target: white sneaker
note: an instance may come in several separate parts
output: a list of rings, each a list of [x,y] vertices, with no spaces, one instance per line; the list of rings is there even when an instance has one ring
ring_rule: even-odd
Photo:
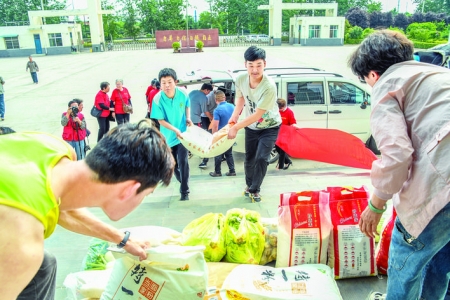
[[[367,300],[385,300],[386,298],[386,294],[383,294],[379,292],[374,292],[370,294],[367,298]]]

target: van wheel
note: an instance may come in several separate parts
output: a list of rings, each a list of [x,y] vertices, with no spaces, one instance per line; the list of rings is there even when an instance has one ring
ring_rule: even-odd
[[[375,141],[372,135],[368,139],[365,144],[367,148],[369,148],[374,154],[378,155],[382,154],[381,153],[378,149]]]
[[[273,164],[274,163],[278,160],[279,156],[278,152],[276,150],[275,145],[270,153],[270,155],[269,164]]]

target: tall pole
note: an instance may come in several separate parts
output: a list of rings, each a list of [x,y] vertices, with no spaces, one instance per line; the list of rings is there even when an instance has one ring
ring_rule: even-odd
[[[397,13],[400,13],[400,0],[398,0],[397,11]]]
[[[188,25],[188,0],[186,0],[186,34],[187,44],[187,48],[190,48],[189,41]]]

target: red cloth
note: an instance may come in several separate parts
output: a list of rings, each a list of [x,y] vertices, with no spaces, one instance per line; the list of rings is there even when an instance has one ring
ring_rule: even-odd
[[[153,86],[151,84],[147,89],[146,93],[145,93],[147,101],[148,103],[149,96],[152,90],[154,90]]]
[[[75,127],[79,124],[77,123],[73,120],[71,116],[70,116],[68,120],[68,121],[67,125],[63,127],[63,131],[62,136],[63,140],[68,141],[81,141],[85,139],[86,135],[86,130],[84,130],[78,127],[78,135],[77,132],[77,127]],[[84,117],[82,113],[78,113],[78,118],[83,121]],[[64,115],[67,113],[65,112],[62,114]]]
[[[153,89],[150,93],[147,100],[148,104],[148,110],[150,114],[151,112],[152,106],[152,102],[156,94],[160,92],[160,89]]]
[[[367,148],[363,142],[355,136],[339,130],[331,129],[301,128],[296,128],[292,126],[282,125],[281,126],[276,144],[290,156],[294,158],[300,158],[323,162],[356,168],[371,169],[372,164],[377,158],[375,154]]]
[[[96,96],[95,99],[94,105],[95,105],[97,109],[102,110],[100,117],[108,117],[110,113],[110,111],[108,110],[104,110],[98,105],[101,103],[102,103],[108,107],[110,107],[110,102],[108,94],[103,92],[104,91],[99,91]]]
[[[129,99],[131,99],[131,96],[128,91],[127,88],[123,87],[122,91],[118,90],[117,88],[113,90],[112,94],[110,98],[114,103],[115,113],[118,114],[126,114],[123,110],[123,102],[125,102],[125,104],[129,105],[130,103]]]
[[[290,125],[295,124],[297,123],[295,118],[294,113],[288,106],[285,111],[283,111],[279,110],[280,115],[282,120],[282,124],[285,125]]]

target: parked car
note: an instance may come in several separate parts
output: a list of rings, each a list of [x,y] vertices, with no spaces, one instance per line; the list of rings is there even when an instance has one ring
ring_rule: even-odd
[[[365,86],[351,79],[345,78],[339,74],[328,72],[315,68],[290,67],[292,68],[266,68],[265,72],[275,80],[278,98],[285,98],[294,112],[298,125],[307,128],[322,128],[337,129],[352,134],[364,142],[374,153],[380,154],[371,136],[369,119],[371,111],[370,95]],[[244,70],[224,71],[201,70],[193,72],[179,81],[178,85],[183,86],[197,85],[196,89],[201,83],[210,83],[225,93],[227,102],[234,103],[235,99],[235,89],[234,80],[240,73],[248,71]],[[245,152],[244,141],[245,130],[240,130],[237,135],[236,144],[232,150],[239,152]],[[278,155],[275,150],[272,152],[271,163],[277,160]]]
[[[425,50],[415,52],[414,55],[418,57],[419,57],[419,61],[433,64],[449,68],[450,59],[450,43],[446,44],[441,44]]]
[[[269,36],[264,34],[261,34],[257,35],[246,35],[245,37],[245,41],[248,42],[269,42]]]

